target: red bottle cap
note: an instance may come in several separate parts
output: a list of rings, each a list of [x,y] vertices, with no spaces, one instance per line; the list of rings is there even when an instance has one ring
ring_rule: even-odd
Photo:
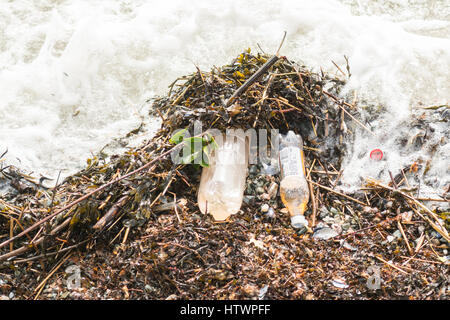
[[[382,159],[383,157],[383,152],[379,149],[375,149],[370,152],[370,159],[378,161]]]

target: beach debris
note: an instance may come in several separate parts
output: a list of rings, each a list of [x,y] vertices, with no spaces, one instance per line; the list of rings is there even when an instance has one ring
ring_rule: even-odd
[[[358,249],[358,248],[351,245],[346,241],[342,239],[341,241],[340,239],[340,243],[342,247],[350,251],[357,251]]]
[[[265,285],[265,286],[261,288],[259,292],[258,297],[259,300],[263,300],[268,290],[269,286],[270,285]]]
[[[253,244],[254,245],[258,248],[263,249],[265,249],[264,244],[264,242],[260,240],[256,240],[254,235],[252,233],[250,236],[250,240],[248,242],[249,244]]]
[[[332,285],[340,289],[345,289],[349,287],[349,286],[345,281],[345,279],[341,278],[336,278],[331,281]]]
[[[153,212],[156,213],[164,212],[174,210],[183,210],[187,203],[187,200],[185,199],[180,199],[175,202],[176,201],[171,201],[171,202],[158,205],[153,208]]]
[[[370,152],[370,159],[378,161],[382,160],[383,156],[383,152],[379,149],[375,149]]]
[[[305,177],[305,163],[303,149],[303,140],[300,135],[295,135],[294,131],[289,131],[286,136],[282,137],[281,140],[279,155],[281,172],[280,193],[281,199],[283,203],[289,211],[291,219],[291,225],[295,228],[299,229],[308,226],[308,221],[305,219],[304,214],[307,208],[307,204],[309,200],[309,189]]]
[[[321,240],[328,240],[335,237],[339,235],[339,233],[335,230],[333,228],[325,227],[323,228],[321,228],[315,231],[313,235],[313,238]]]
[[[198,205],[202,213],[209,213],[218,221],[224,221],[231,215],[237,213],[240,209],[242,202],[245,188],[245,184],[247,172],[248,156],[246,149],[247,145],[245,137],[236,135],[228,135],[219,138],[217,135],[214,139],[218,145],[211,153],[208,167],[203,167],[198,194]]]

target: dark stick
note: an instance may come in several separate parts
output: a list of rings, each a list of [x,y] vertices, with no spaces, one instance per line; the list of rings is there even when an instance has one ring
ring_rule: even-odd
[[[108,210],[108,212],[94,225],[93,229],[97,229],[97,230],[101,229],[114,218],[129,198],[129,196],[127,195],[122,197]]]
[[[249,88],[253,83],[257,81],[259,77],[278,61],[279,57],[276,55],[274,55],[262,66],[248,79],[246,80],[242,86],[238,88],[228,100],[226,104],[227,108],[232,102]]]
[[[93,238],[89,238],[87,239],[82,241],[74,245],[67,247],[64,248],[57,251],[52,252],[44,254],[41,254],[41,255],[23,259],[19,260],[15,260],[14,263],[22,263],[35,260],[54,255],[65,252],[80,246],[81,245],[89,241],[93,240]]]
[[[396,189],[398,188],[394,178],[390,170],[388,171],[391,179],[392,184],[395,190]]]
[[[273,65],[274,65],[277,60],[278,62],[279,57],[279,53],[286,37],[287,33],[286,31],[285,31],[281,42],[275,55],[273,56],[262,66],[246,81],[245,81],[243,85],[236,90],[226,103],[225,107],[227,107],[239,96],[243,93],[264,73]]]
[[[8,149],[8,147],[6,150],[0,157],[1,159],[6,153],[7,155]]]

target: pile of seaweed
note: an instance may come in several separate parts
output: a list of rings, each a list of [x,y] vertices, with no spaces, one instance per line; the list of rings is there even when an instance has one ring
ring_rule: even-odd
[[[369,179],[366,186],[353,194],[346,194],[335,190],[342,172],[341,165],[347,145],[351,144],[357,130],[371,131],[361,122],[358,106],[340,94],[345,82],[342,78],[321,72],[315,73],[285,57],[254,54],[248,49],[227,65],[207,72],[197,71],[172,83],[166,96],[150,100],[153,115],[161,118],[162,127],[153,138],[119,155],[108,155],[102,152],[87,161],[87,167],[51,188],[45,188],[42,182],[11,166],[0,167],[0,179],[8,186],[0,201],[0,297],[40,298],[47,299],[128,299],[251,299],[398,298],[449,298],[448,252],[450,221],[444,206],[428,207],[409,192],[409,179],[421,170],[415,162],[395,175],[389,183]],[[303,137],[307,176],[311,197],[306,215],[311,225],[305,230],[294,230],[278,195],[279,176],[268,173],[261,164],[250,165],[243,205],[239,213],[230,217],[225,223],[217,223],[211,216],[201,214],[195,201],[201,172],[200,165],[173,163],[170,156],[178,147],[172,139],[179,128],[192,131],[195,121],[200,121],[205,129],[277,129],[282,133],[292,130]],[[75,287],[68,286],[71,264],[80,270],[81,284]]]

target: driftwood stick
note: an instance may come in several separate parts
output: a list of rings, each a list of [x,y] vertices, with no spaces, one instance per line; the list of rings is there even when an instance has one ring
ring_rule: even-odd
[[[283,37],[275,55],[273,56],[262,66],[248,79],[246,80],[242,86],[238,88],[228,100],[226,103],[225,107],[226,107],[230,106],[232,102],[249,88],[253,83],[257,81],[260,76],[267,71],[272,66],[278,61],[281,48],[285,40],[287,33],[285,30]]]
[[[384,260],[384,259],[377,255],[375,257],[379,260],[395,269],[405,274],[409,274],[407,272],[400,268],[396,266],[392,263],[388,261]]]
[[[401,233],[408,250],[408,252],[410,253],[411,257],[414,253],[410,245],[407,237],[405,233],[401,223],[400,220],[397,220],[397,224],[399,229]]]
[[[366,204],[354,198],[340,192],[334,190],[325,186],[319,184],[310,180],[311,179],[307,179],[307,181],[313,184],[318,186],[319,187],[336,194],[344,197],[355,202],[364,206],[366,205]]]
[[[18,260],[14,260],[14,263],[23,263],[36,260],[55,255],[60,254],[64,252],[69,251],[80,246],[81,245],[92,240],[94,238],[89,238],[87,239],[82,241],[74,245],[72,245],[56,251],[28,258],[26,258]]]
[[[279,56],[279,55],[281,48],[282,47],[286,37],[287,33],[286,31],[285,31],[281,42],[279,46],[275,55],[278,56]]]
[[[308,181],[308,185],[310,193],[311,200],[312,206],[312,221],[311,226],[314,227],[316,223],[317,208],[316,201],[314,193],[314,189],[310,181]],[[314,167],[314,166],[316,159],[314,159],[312,164],[308,172],[306,179],[309,179],[310,177],[311,172]]]
[[[99,230],[103,229],[105,225],[109,223],[117,214],[126,202],[128,201],[129,197],[128,195],[121,197],[108,211],[93,227],[93,229]]]
[[[272,66],[278,61],[279,57],[276,55],[274,55],[262,66],[248,79],[245,81],[243,85],[238,88],[228,100],[225,106],[227,107],[231,105],[232,102],[249,88],[253,83],[257,81],[259,77],[267,71]]]
[[[428,198],[416,198],[416,200],[423,201],[428,201],[443,202],[450,202],[450,200],[444,199]]]

